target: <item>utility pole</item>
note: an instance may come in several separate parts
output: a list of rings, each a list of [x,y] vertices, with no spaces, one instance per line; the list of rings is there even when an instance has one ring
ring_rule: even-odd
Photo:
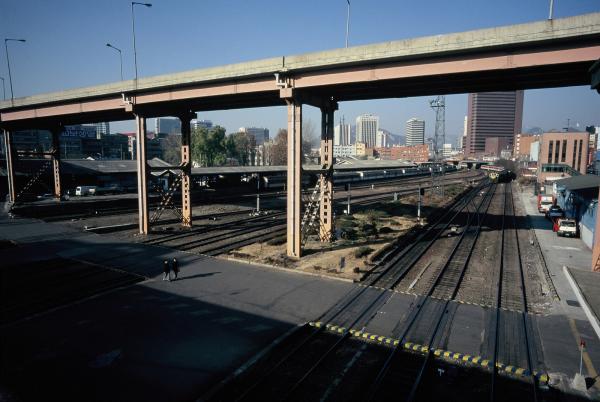
[[[349,28],[350,10],[350,0],[346,0],[347,2],[347,14],[346,29],[346,33],[345,48],[348,48],[348,44]]]
[[[346,187],[347,195],[347,207],[346,214],[349,215],[350,215],[351,211],[350,212],[351,204],[351,200],[350,183],[348,183],[346,184],[347,188]]]
[[[257,189],[256,208],[256,212],[259,213],[260,211],[260,193],[259,195],[260,189],[260,173],[257,173]]]
[[[436,113],[436,120],[434,140],[434,169],[436,168],[440,158],[439,151],[439,141],[442,140],[442,149],[445,142],[445,96],[441,95],[430,101],[430,106]],[[440,181],[441,195],[443,198],[444,194],[444,187],[443,178],[445,171],[443,159],[443,154],[442,157],[442,177]],[[435,176],[433,170],[432,171],[432,176]]]
[[[421,224],[421,194],[422,188],[421,190],[421,186],[419,183],[418,194],[418,205],[417,212],[418,224]]]

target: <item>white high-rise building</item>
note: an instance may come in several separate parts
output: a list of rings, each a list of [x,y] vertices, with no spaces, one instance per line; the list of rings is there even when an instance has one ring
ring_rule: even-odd
[[[406,145],[409,146],[416,145],[420,145],[424,144],[425,125],[425,121],[415,118],[410,118],[406,123],[406,128],[405,132],[406,140]]]
[[[367,148],[372,148],[376,146],[377,133],[379,129],[379,117],[371,114],[364,114],[356,118],[356,143],[365,143]]]
[[[452,153],[452,144],[446,144],[448,143],[444,144],[443,145],[442,152],[442,156],[445,157],[450,157]]]
[[[334,145],[349,145],[351,142],[350,136],[351,132],[350,124],[345,124],[343,117],[339,125],[334,127]]]
[[[99,123],[96,123],[95,126],[96,128],[97,138],[102,138],[99,136],[104,135],[109,135],[110,133],[110,126],[109,122],[103,122]]]
[[[384,130],[378,130],[376,136],[376,147],[379,148],[387,148],[389,145],[389,133]]]

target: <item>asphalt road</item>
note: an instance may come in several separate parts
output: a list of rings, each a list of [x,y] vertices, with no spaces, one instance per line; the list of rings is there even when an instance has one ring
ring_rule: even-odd
[[[33,220],[7,219],[4,215],[0,220],[0,238],[15,240],[20,246],[0,250],[0,260],[9,263],[42,260],[57,256],[95,263],[144,275],[149,279],[138,284],[86,299],[0,328],[2,358],[0,382],[0,397],[12,396],[27,399],[64,400],[188,400],[196,398],[282,335],[299,324],[319,316],[352,287],[351,283],[285,272],[177,252],[164,248],[118,242],[109,237],[77,232],[57,224],[48,224]],[[180,280],[163,282],[160,276],[163,259],[177,257],[181,267]]]

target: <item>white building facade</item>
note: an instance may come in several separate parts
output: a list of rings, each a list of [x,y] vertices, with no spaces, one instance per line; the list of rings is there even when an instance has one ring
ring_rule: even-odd
[[[406,123],[405,130],[406,144],[407,146],[420,145],[424,144],[425,130],[425,121],[415,118],[410,118]]]
[[[360,142],[365,143],[368,148],[372,148],[376,146],[377,133],[379,130],[379,117],[371,114],[364,114],[356,118],[356,142]]]
[[[334,127],[334,146],[344,145],[348,145],[351,143],[350,138],[350,129],[351,131],[350,125],[342,123]]]

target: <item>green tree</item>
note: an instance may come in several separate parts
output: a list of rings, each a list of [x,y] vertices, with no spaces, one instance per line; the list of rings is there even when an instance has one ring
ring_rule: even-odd
[[[226,159],[225,134],[225,129],[221,127],[217,126],[211,129],[199,128],[192,131],[192,141],[191,148],[192,159],[197,162],[202,166],[215,166],[219,164],[224,164]]]

